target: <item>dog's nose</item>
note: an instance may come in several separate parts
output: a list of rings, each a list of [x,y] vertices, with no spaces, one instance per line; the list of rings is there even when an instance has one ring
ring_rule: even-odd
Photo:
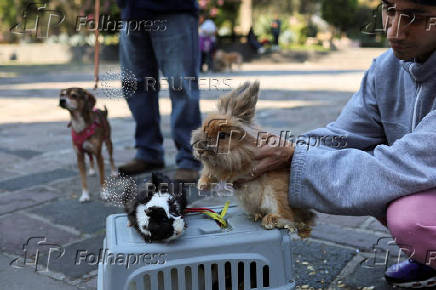
[[[59,105],[61,106],[59,107],[65,108],[66,106],[66,100],[64,99],[60,99]]]

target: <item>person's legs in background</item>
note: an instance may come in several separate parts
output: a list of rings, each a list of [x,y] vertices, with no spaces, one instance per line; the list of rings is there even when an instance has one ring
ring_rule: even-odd
[[[207,72],[211,71],[209,61],[209,53],[205,51],[201,51],[203,52],[200,52],[200,72]],[[205,71],[204,67],[204,63],[205,64],[207,65],[207,69]]]
[[[405,254],[409,256],[410,260],[404,262],[390,267],[386,273],[386,279],[391,283],[397,284],[403,287],[418,286],[432,287],[436,286],[436,189],[428,191],[422,192],[403,197],[390,203],[387,210],[387,226],[399,247],[404,249]]]
[[[207,52],[206,57],[208,67],[208,71],[211,72],[215,71],[214,70],[213,63],[213,55],[211,50]]]
[[[134,174],[150,170],[164,167],[163,137],[162,136],[159,123],[160,119],[158,103],[158,93],[159,89],[158,74],[158,66],[153,49],[149,32],[143,31],[131,31],[129,32],[125,29],[120,32],[120,58],[123,92],[135,121],[135,146],[137,150],[133,161],[119,167],[120,173],[129,174]],[[133,88],[133,92],[127,92],[133,87],[129,78],[133,72],[136,82],[136,87]]]
[[[191,169],[196,172],[201,166],[200,162],[194,159],[190,142],[192,130],[201,126],[201,118],[199,106],[199,94],[198,81],[200,54],[198,40],[198,19],[194,15],[188,14],[168,14],[155,17],[165,19],[167,27],[165,31],[155,31],[151,33],[152,43],[159,65],[163,73],[164,77],[168,78],[169,84],[169,94],[172,102],[171,125],[172,136],[177,150],[176,159],[176,168]]]

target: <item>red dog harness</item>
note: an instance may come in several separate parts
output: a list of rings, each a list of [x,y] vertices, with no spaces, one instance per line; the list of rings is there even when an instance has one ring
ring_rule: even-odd
[[[103,125],[99,123],[99,118],[96,118],[94,122],[89,126],[83,130],[79,133],[77,133],[72,127],[72,139],[73,143],[80,152],[83,152],[83,143],[88,139],[95,134],[95,131],[97,127],[101,127]],[[92,110],[98,114],[100,114],[101,111],[97,109]],[[106,136],[105,139],[107,138]]]

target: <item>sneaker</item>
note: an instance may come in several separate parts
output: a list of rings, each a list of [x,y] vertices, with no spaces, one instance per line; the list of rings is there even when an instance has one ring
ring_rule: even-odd
[[[118,168],[118,171],[120,175],[134,175],[150,171],[165,168],[164,163],[151,163],[138,159],[133,159],[133,160],[125,164],[124,164]]]
[[[428,288],[436,286],[436,270],[426,265],[417,262],[411,259],[409,259],[397,264],[393,265],[386,270],[385,274],[385,278],[388,283],[395,287],[414,288]]]

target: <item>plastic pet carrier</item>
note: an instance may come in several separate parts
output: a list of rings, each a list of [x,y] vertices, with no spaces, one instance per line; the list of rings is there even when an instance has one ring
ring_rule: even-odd
[[[246,214],[236,206],[230,206],[226,216],[229,225],[228,229],[222,229],[211,219],[202,214],[188,214],[185,218],[188,226],[183,235],[176,240],[168,243],[145,243],[133,228],[127,226],[128,222],[126,214],[116,214],[108,217],[106,227],[106,237],[103,244],[103,256],[99,263],[98,276],[98,290],[192,290],[213,289],[219,290],[238,289],[294,289],[293,264],[291,250],[291,240],[287,230],[264,230],[260,224],[249,220]]]

